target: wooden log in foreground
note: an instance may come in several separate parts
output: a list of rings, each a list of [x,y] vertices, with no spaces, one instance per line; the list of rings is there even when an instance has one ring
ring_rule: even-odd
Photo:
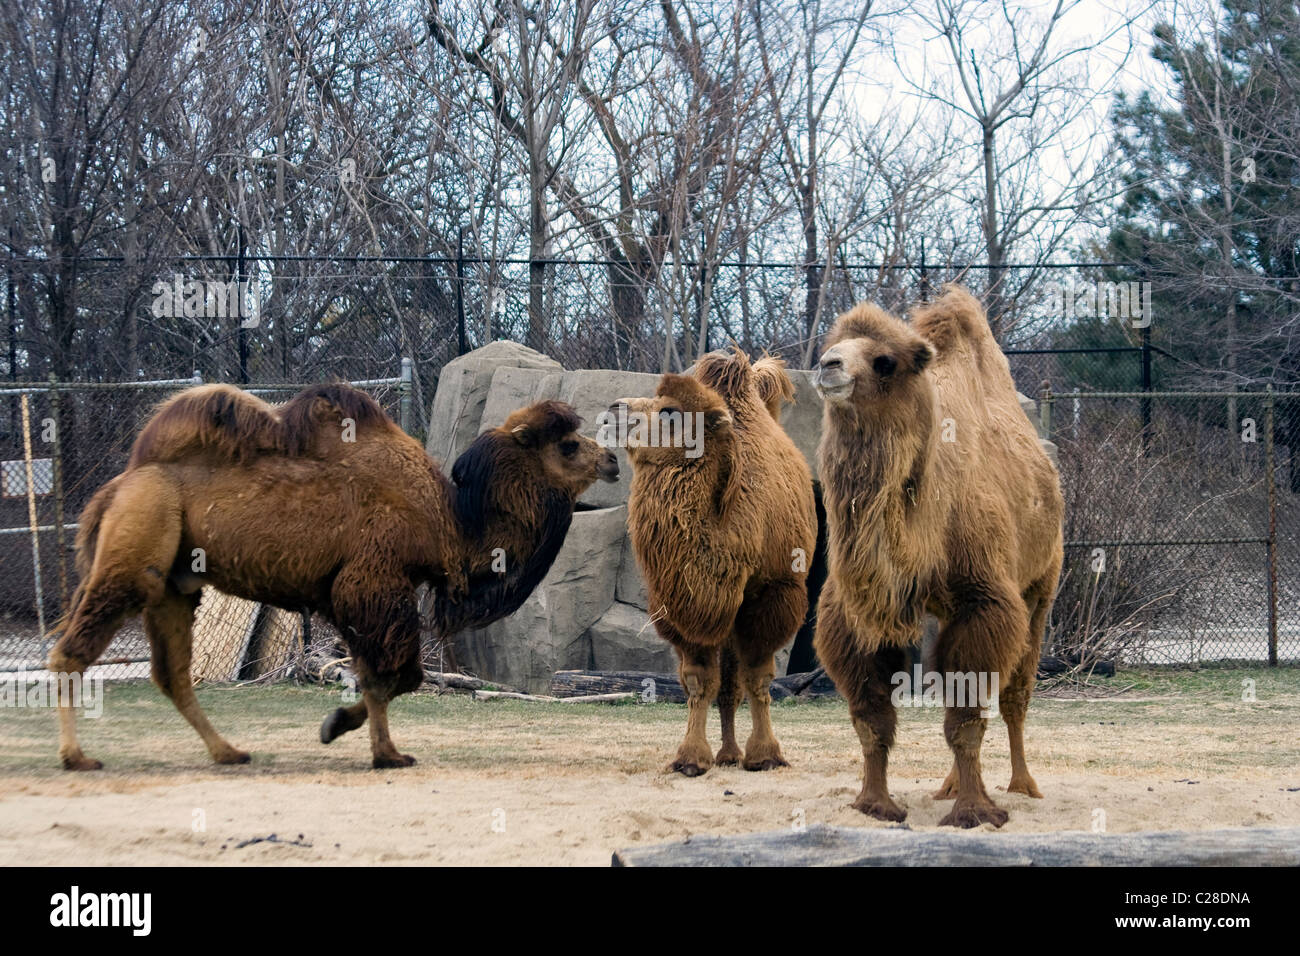
[[[684,841],[616,851],[613,866],[1074,866],[1300,866],[1300,828],[1255,828],[1125,833],[1065,832],[1061,833],[917,832],[904,827],[854,828],[814,825],[800,832],[785,830],[734,836],[691,836]]]

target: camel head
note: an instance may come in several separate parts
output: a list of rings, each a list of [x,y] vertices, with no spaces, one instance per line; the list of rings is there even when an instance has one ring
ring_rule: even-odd
[[[733,421],[726,404],[715,390],[688,375],[664,374],[653,397],[620,398],[614,402],[603,416],[602,428],[618,446],[626,449],[634,466],[677,463],[701,458],[706,452],[708,441],[730,438]]]
[[[827,340],[827,346],[814,373],[813,384],[825,402],[832,406],[847,403],[864,405],[887,399],[893,399],[915,389],[923,372],[935,355],[932,345],[901,320],[872,305],[860,304],[838,318]]]

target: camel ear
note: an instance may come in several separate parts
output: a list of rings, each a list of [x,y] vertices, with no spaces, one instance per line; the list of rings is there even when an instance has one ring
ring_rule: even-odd
[[[518,444],[524,447],[529,448],[534,447],[536,443],[536,437],[535,430],[526,424],[520,424],[511,429],[511,434]]]
[[[722,434],[729,430],[732,424],[732,418],[728,410],[715,409],[705,412],[704,422],[706,433],[711,434]]]
[[[915,372],[920,373],[928,366],[935,356],[935,352],[933,346],[928,342],[922,341],[915,349],[913,353],[913,368]]]

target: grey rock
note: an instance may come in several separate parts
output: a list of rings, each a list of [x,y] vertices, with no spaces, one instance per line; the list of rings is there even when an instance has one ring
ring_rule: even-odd
[[[818,480],[817,448],[821,437],[823,413],[823,402],[811,382],[812,373],[808,370],[786,369],[795,386],[795,402],[785,405],[782,412],[782,425],[787,434],[807,460],[814,480]]]
[[[430,414],[428,439],[426,445],[428,453],[444,464],[453,461],[477,436],[488,394],[495,371],[502,366],[560,371],[563,367],[553,359],[517,343],[498,340],[447,363],[442,370]]]
[[[557,398],[562,375],[548,369],[507,366],[496,367],[492,375],[478,427],[478,433],[500,426],[512,412],[540,401]]]
[[[578,370],[565,373],[560,384],[558,398],[572,405],[584,421],[581,433],[596,438],[599,417],[617,398],[650,396],[654,394],[660,377],[654,374],[609,370]],[[580,498],[581,503],[603,508],[624,504],[627,500],[632,470],[625,452],[616,448],[620,469],[620,480],[616,483],[596,482]]]
[[[677,657],[670,644],[661,638],[645,611],[632,605],[616,602],[590,627],[589,636],[594,670],[612,671],[639,670],[671,673],[677,668]]]
[[[629,534],[625,534],[622,544],[621,555],[616,587],[616,600],[637,607],[644,611],[648,611],[649,603],[648,591],[634,552]]]
[[[549,693],[552,673],[561,669],[590,669],[591,649],[588,631],[614,601],[621,541],[627,523],[624,507],[576,512],[566,540],[546,577],[515,613],[479,631],[465,631],[456,637],[458,661],[472,674],[534,693]]]

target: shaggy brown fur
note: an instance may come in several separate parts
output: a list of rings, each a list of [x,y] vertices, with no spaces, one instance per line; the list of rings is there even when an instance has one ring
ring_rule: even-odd
[[[192,619],[202,585],[282,608],[323,612],[337,625],[352,654],[363,692],[362,702],[329,715],[320,731],[325,743],[369,720],[374,767],[410,766],[414,759],[397,751],[388,735],[387,704],[393,698],[422,682],[416,590],[424,582],[437,588],[436,617],[443,634],[488,623],[515,610],[545,573],[565,536],[577,497],[596,479],[617,480],[614,455],[576,432],[580,422],[570,406],[549,401],[512,413],[503,426],[486,432],[457,460],[450,483],[416,440],[402,432],[370,397],[343,384],[309,388],[278,408],[229,386],[202,386],[165,401],[137,439],[127,469],[97,492],[83,512],[77,540],[80,585],[62,636],[50,654],[49,668],[57,673],[80,673],[99,657],[126,616],[142,611],[152,651],[153,679],[202,737],[217,763],[246,763],[249,755],[231,746],[211,727],[194,697],[190,672]],[[98,769],[78,746],[73,708],[60,700],[60,756],[67,769]],[[493,573],[494,549],[500,548],[506,571]]]
[[[815,642],[819,656],[847,701],[865,756],[864,785],[854,807],[879,819],[902,820],[906,813],[890,798],[886,778],[887,754],[894,741],[896,714],[890,698],[894,675],[905,671],[904,647],[918,640],[924,610],[941,620],[935,671],[997,675],[998,703],[1011,739],[1012,777],[1007,791],[1041,796],[1024,760],[1023,723],[1033,686],[1044,630],[1061,567],[1063,502],[1056,473],[1019,405],[1005,356],[998,350],[980,304],[966,291],[950,286],[938,300],[916,311],[910,326],[870,305],[861,305],[838,318],[814,378],[827,403],[819,455],[829,531],[830,571],[821,601]],[[1001,826],[1008,814],[989,799],[980,774],[979,754],[986,723],[979,709],[946,699],[945,733],[956,762],[936,799],[957,798],[942,824],[970,827],[986,821]]]
[[[743,352],[732,355],[710,354],[699,361],[693,376],[664,375],[653,399],[621,399],[612,409],[657,416],[679,412],[701,414],[704,424],[702,454],[692,460],[681,447],[650,447],[629,441],[634,473],[628,506],[631,541],[649,588],[651,616],[659,633],[678,652],[681,681],[689,696],[686,736],[668,769],[695,777],[716,764],[742,763],[749,771],[788,765],[770,726],[770,683],[774,673],[773,654],[797,632],[807,609],[805,581],[817,530],[809,468],[776,419],[782,398],[793,398],[793,387],[778,361],[767,357],[752,366]],[[742,755],[735,736],[735,710],[745,694],[750,700],[753,730]],[[721,714],[723,744],[715,757],[704,734],[708,709],[716,696]]]

